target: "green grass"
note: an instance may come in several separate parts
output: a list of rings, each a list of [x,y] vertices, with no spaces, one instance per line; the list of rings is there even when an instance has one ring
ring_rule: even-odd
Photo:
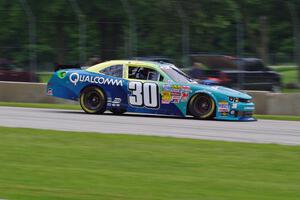
[[[297,69],[297,66],[294,64],[290,63],[286,63],[284,64],[269,66],[270,67],[274,70],[278,72],[287,71]]]
[[[97,199],[112,200],[116,199],[145,200],[155,199],[159,200],[208,199],[208,200],[259,199],[285,200],[292,199],[298,200],[300,196],[300,146],[284,146],[268,144],[252,144],[194,140],[143,136],[111,135],[87,133],[77,133],[0,127],[0,198],[22,200],[92,200]]]
[[[284,93],[300,93],[300,87],[299,89],[295,89],[283,88],[282,91]]]
[[[294,70],[290,70],[281,72],[280,73],[282,76],[282,83],[284,84],[293,83],[297,83],[298,81],[298,72],[295,68]]]
[[[279,120],[295,121],[300,121],[300,116],[295,116],[279,115],[255,115],[256,118],[261,119]]]
[[[37,103],[26,103],[8,102],[0,102],[0,106],[4,106],[19,107],[37,108],[41,108],[58,109],[76,110],[80,110],[81,108],[80,106],[76,104],[77,105],[67,104],[55,104]]]
[[[293,65],[283,65],[281,66],[273,66],[272,68],[276,71],[281,74],[282,82],[284,84],[293,83],[297,83],[298,81],[298,71],[297,66]]]
[[[298,71],[297,66],[289,64],[285,64],[287,65],[277,66],[271,66],[273,69],[281,74],[282,82],[283,86],[284,85],[291,83],[297,83],[298,81]],[[295,89],[283,88],[282,91],[284,93],[300,93],[300,89]]]

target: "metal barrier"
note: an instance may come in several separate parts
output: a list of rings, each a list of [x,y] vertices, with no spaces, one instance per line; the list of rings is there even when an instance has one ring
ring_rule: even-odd
[[[12,82],[0,81],[0,101],[7,102],[14,102],[35,103],[50,103],[69,104],[74,102],[72,101],[65,100],[63,99],[59,99],[49,96],[46,95],[46,84],[44,83],[36,83],[16,82]]]
[[[279,115],[292,115],[299,116],[300,114],[300,93],[274,93],[263,91],[246,91],[247,93],[253,97],[253,101],[255,102],[256,106],[256,114],[260,114]]]

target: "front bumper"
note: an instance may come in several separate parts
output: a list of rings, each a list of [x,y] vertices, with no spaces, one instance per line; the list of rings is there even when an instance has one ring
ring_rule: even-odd
[[[215,119],[220,120],[241,121],[256,121],[256,120],[253,116],[255,109],[255,104],[251,102],[252,103],[245,103],[241,102],[237,103],[229,102],[228,105],[228,109],[226,110],[221,110],[221,109],[217,107],[217,110]]]

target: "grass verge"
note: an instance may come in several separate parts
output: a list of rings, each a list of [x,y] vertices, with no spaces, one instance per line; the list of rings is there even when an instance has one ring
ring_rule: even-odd
[[[0,106],[6,106],[19,107],[38,108],[60,109],[79,110],[81,110],[81,108],[79,105],[61,104],[53,104],[35,103],[24,103],[6,102],[0,102]],[[255,115],[254,117],[258,119],[262,119],[279,120],[298,121],[300,121],[300,116],[295,116],[277,115]]]
[[[256,118],[261,119],[277,120],[295,121],[300,121],[300,116],[296,116],[280,115],[255,115]]]
[[[290,71],[286,71],[280,72],[282,76],[282,81],[284,84],[291,83],[295,83],[299,80],[297,80],[298,71],[296,70],[288,70]]]
[[[287,88],[283,88],[282,91],[282,93],[300,93],[300,89],[293,89]]]
[[[272,68],[276,71],[281,74],[281,80],[283,85],[289,84],[292,83],[297,83],[298,81],[298,70],[297,66],[290,64],[283,64],[285,65],[277,66],[272,66]],[[294,89],[288,88],[282,88],[282,92],[285,93],[299,93],[300,91],[300,89],[292,88]]]
[[[19,107],[36,108],[41,108],[56,109],[60,109],[75,110],[79,110],[82,108],[78,105],[64,104],[55,104],[37,103],[27,103],[9,102],[0,102],[0,106],[4,106]]]
[[[273,66],[273,69],[279,73],[281,74],[282,82],[284,84],[291,83],[295,83],[297,82],[297,78],[298,70],[296,66],[292,65],[284,65],[280,66]]]
[[[257,144],[237,143],[143,136],[116,135],[84,133],[75,133],[44,130],[0,127],[0,198],[6,199],[39,200],[75,200],[103,199],[107,200],[122,199],[148,200],[153,199],[171,200],[194,199],[213,199],[217,200],[230,199],[293,199],[298,200],[300,195],[300,162],[299,158],[300,146],[286,146],[267,144]]]

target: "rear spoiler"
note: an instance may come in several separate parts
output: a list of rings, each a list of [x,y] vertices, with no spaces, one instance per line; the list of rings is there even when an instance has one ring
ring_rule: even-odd
[[[56,64],[58,65],[55,65],[54,70],[55,72],[62,69],[76,69],[81,68],[81,66],[77,64],[72,65],[68,64],[62,64],[64,65],[60,64]]]

